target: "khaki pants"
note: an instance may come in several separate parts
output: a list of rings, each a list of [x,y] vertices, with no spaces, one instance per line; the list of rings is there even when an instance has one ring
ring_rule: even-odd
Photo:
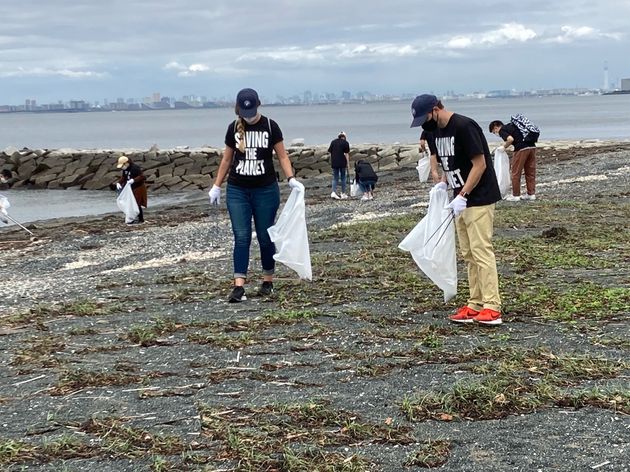
[[[513,196],[520,196],[520,190],[521,176],[524,170],[525,176],[525,181],[528,195],[535,195],[536,171],[536,148],[527,148],[515,152],[512,159],[511,168],[512,192]]]
[[[455,223],[461,252],[467,266],[470,296],[467,305],[478,312],[485,307],[496,311],[501,311],[501,303],[498,285],[498,277],[495,256],[493,250],[492,241],[495,204],[467,208],[456,219]]]

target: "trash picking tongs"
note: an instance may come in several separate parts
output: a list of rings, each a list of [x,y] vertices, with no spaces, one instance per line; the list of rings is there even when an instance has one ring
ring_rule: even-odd
[[[29,230],[25,227],[19,222],[13,218],[7,213],[3,212],[0,212],[0,218],[6,218],[14,223],[23,229],[31,235],[34,236],[34,234]]]
[[[429,243],[434,236],[438,233],[440,229],[444,226],[443,231],[441,233],[435,245],[436,248],[445,234],[451,222],[453,222],[455,218],[453,211],[449,211],[449,213],[445,219],[440,223],[436,229],[426,241],[425,246]],[[445,225],[446,222],[446,226],[443,225]]]

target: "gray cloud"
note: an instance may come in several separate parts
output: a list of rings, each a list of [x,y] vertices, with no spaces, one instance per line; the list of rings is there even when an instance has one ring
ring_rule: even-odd
[[[393,0],[385,2],[314,0],[244,0],[239,2],[190,0],[111,0],[102,3],[91,0],[25,0],[0,4],[3,30],[0,36],[0,103],[20,103],[24,93],[42,100],[71,97],[79,89],[89,99],[126,94],[145,95],[159,88],[165,94],[197,93],[211,96],[230,95],[246,82],[272,95],[279,93],[289,95],[308,88],[335,91],[365,89],[388,94],[421,89],[470,91],[494,88],[534,88],[562,86],[600,86],[603,61],[608,61],[612,78],[630,75],[627,66],[629,2],[543,1],[533,0],[519,7],[502,2],[473,0],[466,2],[449,0],[427,4],[413,0]],[[489,76],[487,71],[495,67],[496,72]],[[28,77],[28,84],[18,81]]]

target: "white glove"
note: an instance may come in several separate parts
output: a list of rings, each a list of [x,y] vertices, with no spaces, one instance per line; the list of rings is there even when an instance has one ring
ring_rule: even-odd
[[[130,179],[126,182],[130,185],[132,185],[135,181],[134,179]]]
[[[288,181],[288,183],[290,188],[293,189],[297,189],[302,191],[306,190],[305,189],[304,185],[295,178],[293,178]]]
[[[218,185],[214,185],[208,193],[210,201],[210,204],[216,205],[220,205],[221,189]]]
[[[122,185],[120,183],[116,183],[116,188],[118,191],[122,190]]]
[[[446,182],[442,182],[442,181],[435,184],[433,188],[437,190],[447,190],[448,187]]]
[[[462,195],[458,195],[445,207],[452,210],[455,217],[459,216],[467,207],[467,199],[461,196]]]

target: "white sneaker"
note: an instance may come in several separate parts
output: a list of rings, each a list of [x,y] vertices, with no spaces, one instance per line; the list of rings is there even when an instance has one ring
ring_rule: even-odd
[[[521,196],[508,195],[505,199],[507,201],[514,202],[519,201],[521,200]]]
[[[373,200],[374,198],[372,194],[371,193],[368,197],[369,200]]]
[[[344,193],[341,193],[340,198],[343,199],[347,199],[348,197],[348,195]]]
[[[340,199],[339,195],[337,195],[337,193],[333,191],[330,196],[332,197],[330,198],[336,199]]]
[[[526,194],[521,196],[521,200],[527,200],[532,201],[536,200],[536,196],[535,194],[529,195],[530,194]]]
[[[364,193],[362,197],[361,196],[361,201],[366,201],[370,200],[370,198],[368,194]]]

